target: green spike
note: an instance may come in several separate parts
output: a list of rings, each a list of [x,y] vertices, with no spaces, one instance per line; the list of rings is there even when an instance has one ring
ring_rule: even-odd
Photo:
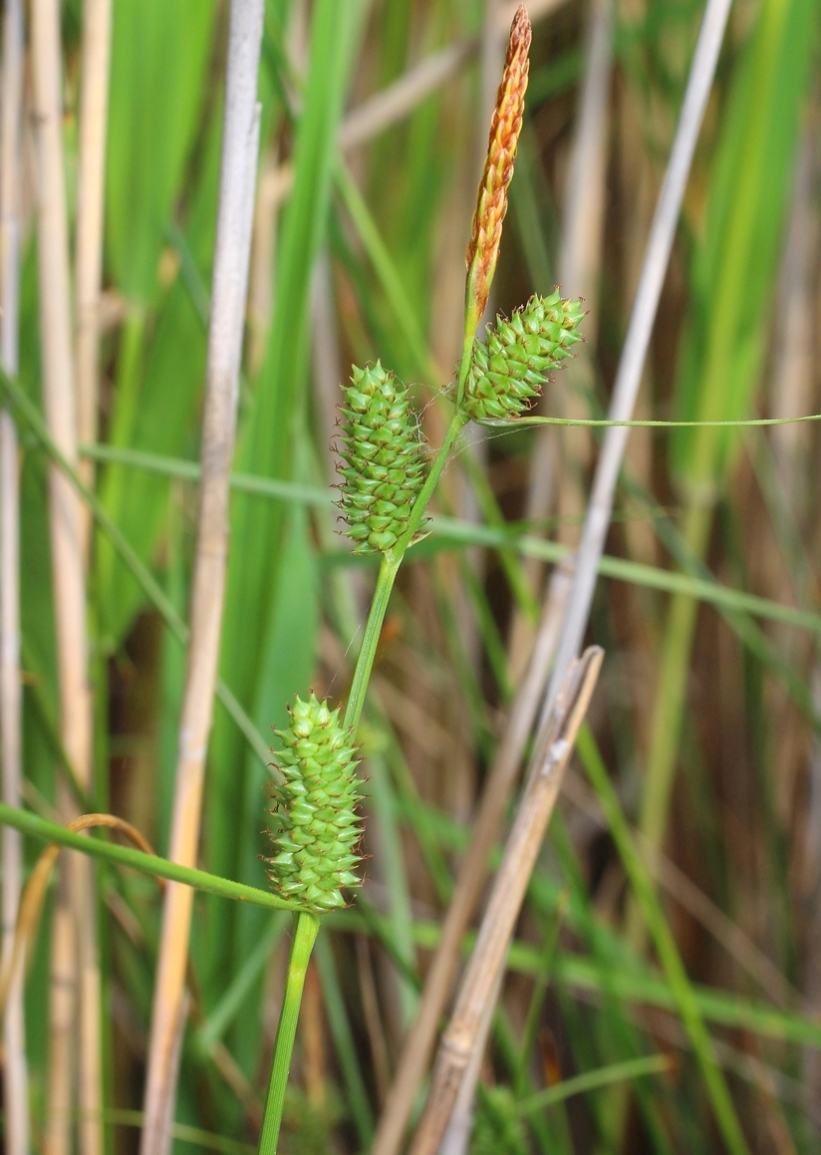
[[[353,870],[361,860],[357,849],[362,837],[361,821],[355,811],[361,795],[354,771],[357,764],[350,735],[339,722],[339,710],[332,711],[312,693],[307,701],[295,698],[289,729],[274,731],[283,747],[277,761],[285,781],[274,788],[276,831],[272,833],[273,853],[267,859],[269,877],[278,893],[301,902],[306,910],[322,912],[346,905],[340,889],[360,884]]]
[[[407,387],[378,362],[363,369],[354,367],[351,384],[344,387],[345,397],[340,408],[343,419],[340,473],[343,479],[339,504],[347,524],[346,534],[356,543],[355,553],[390,551],[404,530],[415,500],[423,486],[428,467],[427,449],[416,414],[411,407]]]
[[[584,314],[579,300],[563,300],[558,289],[546,298],[535,296],[508,319],[500,316],[488,328],[486,341],[475,344],[466,383],[463,407],[469,417],[477,422],[515,419],[523,414],[539,395],[549,372],[560,367],[571,354],[572,346],[582,339],[578,329]]]

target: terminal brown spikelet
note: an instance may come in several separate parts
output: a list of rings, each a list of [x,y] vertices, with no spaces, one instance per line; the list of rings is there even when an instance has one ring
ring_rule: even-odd
[[[470,241],[466,252],[468,313],[478,321],[485,309],[498,255],[504,217],[507,209],[507,191],[512,175],[518,139],[521,129],[529,66],[528,53],[531,40],[531,25],[524,5],[520,4],[512,22],[502,82],[499,88],[490,130],[487,156],[478,194],[477,206],[473,217]]]

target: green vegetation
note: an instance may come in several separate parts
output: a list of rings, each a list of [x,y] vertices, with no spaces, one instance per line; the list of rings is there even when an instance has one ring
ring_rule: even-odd
[[[404,1043],[417,1018],[481,801],[528,693],[527,669],[551,577],[578,542],[653,211],[665,173],[704,8],[687,0],[621,6],[610,25],[603,4],[562,3],[534,19],[527,103],[507,218],[503,208],[516,102],[493,121],[502,162],[485,168],[478,207],[492,225],[469,230],[502,51],[478,51],[493,4],[266,0],[259,78],[260,142],[231,487],[225,600],[195,869],[169,861],[197,538],[203,416],[220,177],[229,4],[226,0],[117,0],[113,3],[95,433],[71,453],[47,417],[43,244],[32,185],[33,117],[23,120],[18,366],[3,353],[0,400],[18,436],[23,787],[0,803],[1,830],[22,833],[25,882],[47,844],[82,851],[96,869],[93,952],[99,961],[99,1031],[75,1007],[69,1133],[79,1155],[127,1155],[138,1146],[166,883],[186,883],[194,893],[178,1080],[167,1130],[172,1151],[393,1153],[382,1129]],[[472,1097],[475,1125],[450,1153],[816,1152],[821,1064],[821,830],[821,593],[817,470],[821,387],[817,365],[821,264],[818,0],[754,0],[731,15],[690,175],[626,451],[586,636],[606,650],[602,675],[529,886]],[[51,508],[58,474],[83,508],[92,775],[80,774],[67,730]],[[60,902],[71,856],[61,854],[39,926],[24,926],[31,952],[24,997],[30,1151],[47,1150]],[[72,0],[62,15],[62,128],[72,275],[77,265],[83,22],[94,6]],[[602,161],[575,232],[568,198],[590,68],[603,86]],[[84,1029],[100,1036],[99,1152],[85,1129]],[[144,835],[155,854],[123,845],[111,830],[65,831],[75,813],[116,813]],[[495,872],[517,809],[518,785],[502,801],[503,827],[486,848]],[[518,748],[517,768],[537,749],[538,693]],[[475,911],[455,953],[468,958],[481,916]],[[6,1101],[6,1151],[15,1155],[14,1117]],[[586,34],[597,18],[604,52]]]

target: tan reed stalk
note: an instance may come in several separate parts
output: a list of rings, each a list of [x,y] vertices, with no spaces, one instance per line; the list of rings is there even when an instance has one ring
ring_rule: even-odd
[[[228,43],[225,106],[201,458],[202,474],[190,617],[190,639],[180,730],[169,858],[192,867],[196,862],[202,805],[206,753],[212,720],[223,612],[228,544],[229,475],[233,457],[259,137],[259,108],[256,98],[264,0],[232,0]],[[141,1155],[165,1155],[170,1149],[180,1050],[187,1001],[184,987],[193,894],[189,887],[171,883],[166,890],[149,1047]]]
[[[397,1155],[415,1098],[430,1059],[437,1033],[460,964],[462,942],[484,887],[489,857],[499,835],[503,817],[537,713],[564,614],[571,579],[568,570],[561,565],[554,570],[528,669],[518,690],[474,820],[470,845],[463,860],[454,894],[442,924],[439,943],[426,978],[417,1016],[405,1041],[373,1145],[372,1155]]]
[[[481,34],[480,53],[481,76],[478,121],[480,128],[477,140],[477,169],[481,171],[485,164],[488,149],[486,126],[491,123],[496,106],[498,79],[504,65],[505,26],[500,26],[499,15],[502,5],[499,0],[484,0],[483,30]],[[476,617],[470,599],[463,594],[455,598],[459,633],[467,662],[472,669],[477,670],[481,661],[481,638]],[[463,433],[463,454],[472,455],[474,466],[486,473],[488,455],[488,440],[480,426],[470,423]],[[478,524],[481,520],[481,511],[477,493],[471,484],[467,471],[463,469],[457,511],[464,522]],[[472,547],[465,552],[464,562],[480,585],[483,580],[486,552],[480,547]],[[486,303],[480,326],[493,320],[493,294]]]
[[[464,1155],[469,1149],[474,1123],[474,1102],[476,1087],[479,1079],[496,1006],[500,997],[505,972],[503,966],[497,974],[481,1018],[470,1056],[468,1060],[440,1148],[440,1155]]]
[[[694,150],[712,83],[732,0],[708,0],[700,29],[677,129],[645,252],[643,266],[616,377],[608,416],[611,421],[629,421],[633,413],[649,342]],[[628,429],[622,425],[607,428],[600,454],[577,558],[575,579],[551,681],[542,714],[544,720],[570,661],[578,653],[586,627],[600,558],[608,530],[615,489],[627,441]]]
[[[60,36],[60,10],[57,0],[33,0],[31,8],[35,127],[37,146],[38,252],[43,385],[46,418],[53,438],[71,464],[77,463],[77,433],[72,349],[67,217],[63,165]],[[80,1099],[80,1149],[84,1155],[101,1155],[103,1148],[100,1039],[100,980],[96,941],[96,899],[92,863],[81,855],[66,859],[66,884],[60,888],[60,899],[70,903],[71,910],[59,910],[52,950],[52,981],[78,983],[79,1031],[66,1019],[68,994],[53,987],[53,1021],[50,1042],[46,1151],[54,1155],[69,1151],[71,1082],[76,1067]],[[92,785],[92,706],[87,674],[86,604],[82,540],[83,513],[79,499],[63,475],[50,466],[49,477],[52,564],[59,681],[61,738],[69,763],[82,789],[89,792]],[[70,791],[64,782],[60,791],[60,813],[65,820],[75,815]],[[75,940],[77,961],[63,953]]]
[[[72,1148],[71,1136],[73,1059],[75,1055],[77,996],[76,939],[69,884],[70,872],[67,859],[59,873],[51,927],[49,1027],[49,1043],[46,1100],[46,1122],[43,1146],[44,1155],[70,1155]]]
[[[612,71],[612,0],[594,0],[589,9],[585,54],[586,64],[567,175],[558,262],[558,279],[564,295],[583,299],[585,306],[585,345],[563,371],[561,385],[547,390],[541,407],[546,413],[549,396],[551,413],[577,417],[588,416],[573,387],[591,371],[588,351],[595,343],[607,168],[610,78]],[[560,475],[567,448],[574,445],[583,462],[589,460],[590,430],[578,429],[557,430],[548,426],[538,429],[533,444],[525,517],[530,523],[545,520],[555,500],[561,538],[564,520],[583,509],[583,500],[571,474]],[[509,645],[512,678],[516,679],[528,651],[532,625],[520,611],[514,616]],[[543,564],[536,559],[525,559],[524,568],[530,584],[538,596],[542,584]]]
[[[76,240],[76,367],[78,438],[81,445],[93,444],[97,441],[99,307],[102,265],[105,160],[111,32],[111,0],[85,0],[83,11]],[[87,486],[93,485],[94,465],[90,459],[84,457],[79,464],[80,475]],[[86,555],[91,524],[90,511],[85,510]]]
[[[20,661],[19,546],[19,487],[17,431],[11,414],[5,408],[0,414],[0,744],[3,801],[10,806],[21,806],[22,758],[22,714]],[[5,0],[3,26],[2,91],[0,98],[0,313],[0,361],[5,372],[14,377],[18,370],[20,245],[21,134],[24,37],[22,0]],[[7,1155],[29,1155],[28,1089],[22,973],[13,976],[3,1020],[5,1141]],[[2,955],[4,968],[12,958],[23,871],[21,835],[7,826],[2,833]]]
[[[569,666],[556,697],[550,721],[538,743],[527,782],[494,884],[473,952],[465,972],[450,1022],[442,1038],[428,1101],[410,1149],[410,1155],[437,1155],[464,1077],[481,1033],[481,1026],[504,967],[506,955],[548,823],[560,791],[562,779],[601,668],[603,650],[593,646]]]

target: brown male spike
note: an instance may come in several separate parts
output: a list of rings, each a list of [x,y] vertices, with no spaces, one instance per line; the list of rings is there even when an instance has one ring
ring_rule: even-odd
[[[529,66],[528,53],[532,32],[530,21],[524,5],[520,4],[512,21],[503,76],[498,92],[490,129],[487,155],[471,229],[471,238],[466,252],[468,313],[477,323],[485,309],[498,255],[503,222],[507,208],[507,191],[512,175],[518,139],[521,129]]]

